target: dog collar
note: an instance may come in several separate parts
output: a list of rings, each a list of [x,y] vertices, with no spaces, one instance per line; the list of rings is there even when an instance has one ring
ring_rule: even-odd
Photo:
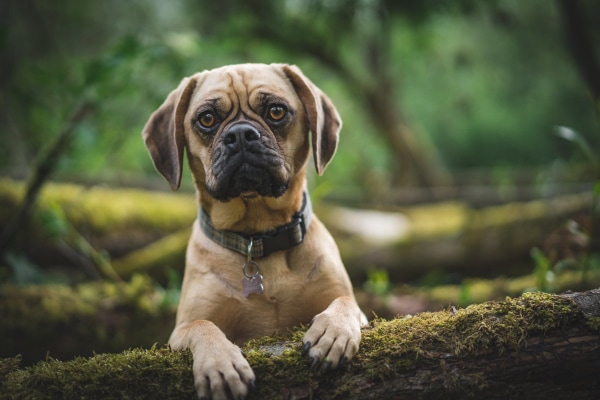
[[[220,230],[214,227],[210,217],[202,207],[199,208],[199,224],[205,235],[215,242],[224,247],[249,257],[265,257],[275,252],[280,251],[287,250],[303,242],[307,230],[310,224],[312,217],[312,209],[310,199],[305,191],[303,194],[303,202],[301,210],[294,214],[290,223],[281,226],[272,231],[250,235],[246,235],[238,233],[232,231]],[[247,254],[250,248],[251,254]]]

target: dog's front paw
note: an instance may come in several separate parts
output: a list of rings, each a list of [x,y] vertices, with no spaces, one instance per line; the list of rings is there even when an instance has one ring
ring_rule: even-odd
[[[195,386],[199,398],[216,400],[225,399],[245,399],[249,391],[254,388],[255,380],[254,373],[239,347],[227,340],[216,343],[206,343],[200,348],[196,348],[193,352],[193,370]]]
[[[353,300],[345,297],[341,297],[333,301],[327,309],[314,317],[310,327],[303,338],[303,353],[311,359],[313,369],[321,364],[323,369],[336,368],[343,365],[357,353],[361,337],[360,324],[361,312]]]

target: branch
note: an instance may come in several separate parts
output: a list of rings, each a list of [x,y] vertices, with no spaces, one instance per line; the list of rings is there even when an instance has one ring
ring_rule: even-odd
[[[597,378],[597,365],[600,359],[600,289],[591,292],[560,295],[532,293],[502,302],[490,302],[458,310],[419,314],[388,321],[378,320],[364,330],[360,353],[342,370],[325,372],[310,370],[309,362],[301,356],[301,330],[295,331],[287,338],[267,338],[250,342],[243,349],[257,376],[257,390],[249,397],[254,399],[309,398],[329,399],[340,398],[366,399],[463,398],[468,395],[480,398],[547,399],[565,398],[592,399],[600,395],[600,384]],[[64,362],[52,360],[39,363],[30,368],[15,370],[15,359],[4,360],[0,365],[0,398],[128,398],[169,399],[194,398],[190,352],[172,352],[154,347],[149,350],[130,350],[120,354],[106,354]]]
[[[70,146],[76,126],[85,119],[93,110],[93,104],[88,100],[83,100],[75,109],[64,128],[53,143],[41,154],[36,162],[28,180],[26,192],[25,196],[18,210],[4,227],[0,235],[0,256],[4,253],[7,247],[27,217],[43,185],[53,172],[61,156]]]

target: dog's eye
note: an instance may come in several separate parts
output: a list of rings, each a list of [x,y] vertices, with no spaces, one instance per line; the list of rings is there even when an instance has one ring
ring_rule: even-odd
[[[275,121],[279,121],[283,119],[287,112],[286,108],[280,105],[274,105],[269,108],[268,112],[268,116],[271,120]]]
[[[197,122],[204,128],[209,128],[213,127],[216,123],[217,119],[215,115],[209,112],[207,112],[202,114],[198,117]]]

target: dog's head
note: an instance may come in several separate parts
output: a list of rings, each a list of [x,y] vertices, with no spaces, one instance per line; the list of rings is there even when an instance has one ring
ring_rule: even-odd
[[[151,116],[143,130],[143,138],[156,168],[176,191],[179,187],[182,171],[183,152],[185,147],[196,186],[201,193],[223,202],[239,197],[250,198],[259,196],[276,198],[283,195],[296,180],[303,180],[311,146],[317,174],[322,173],[335,153],[341,122],[338,112],[330,101],[297,67],[281,64],[241,64],[205,71],[184,79],[177,88],[170,93],[165,101]]]

